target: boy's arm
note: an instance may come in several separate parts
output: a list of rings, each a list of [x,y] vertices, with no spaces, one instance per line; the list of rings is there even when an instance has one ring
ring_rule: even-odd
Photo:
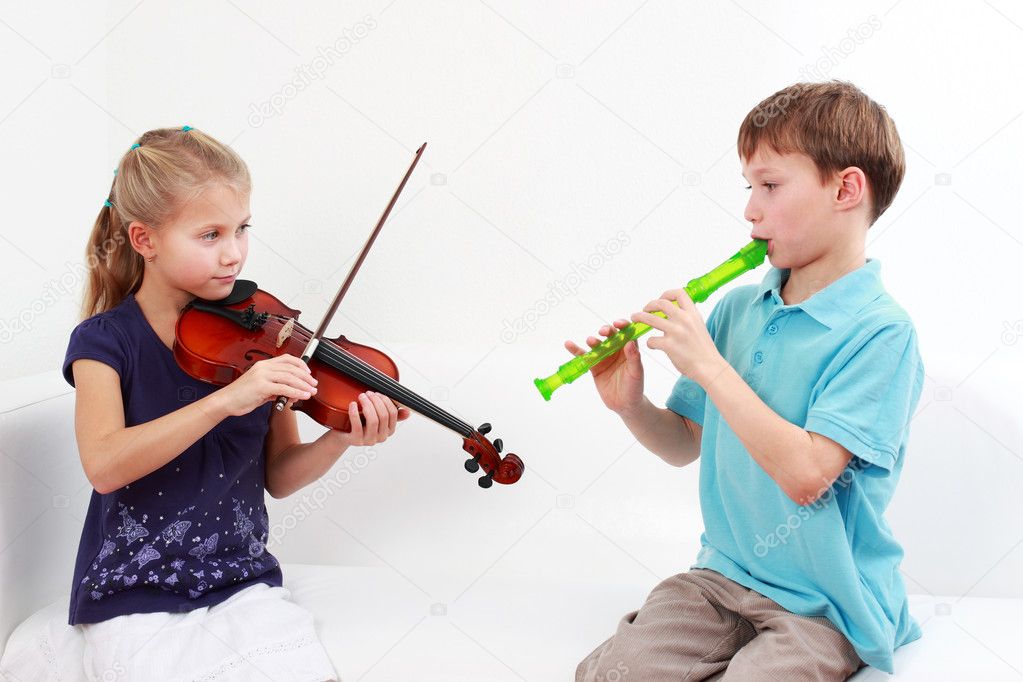
[[[722,416],[754,459],[794,502],[801,505],[810,504],[823,495],[846,467],[853,454],[833,440],[817,433],[808,431],[784,419],[765,404],[733,368],[722,358],[716,369],[702,385]]]
[[[666,408],[657,408],[644,396],[639,405],[633,410],[619,414],[626,426],[643,446],[673,466],[682,467],[696,460],[699,456],[702,426]]]

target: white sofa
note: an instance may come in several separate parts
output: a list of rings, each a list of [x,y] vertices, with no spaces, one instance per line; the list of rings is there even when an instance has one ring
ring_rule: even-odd
[[[459,438],[418,416],[403,425],[394,439],[372,450],[349,453],[323,480],[284,500],[270,500],[272,551],[282,560],[286,583],[297,602],[315,612],[317,626],[341,676],[348,680],[571,680],[576,663],[614,630],[620,615],[638,606],[660,578],[686,569],[697,552],[700,528],[696,467],[671,469],[634,443],[629,433],[600,409],[587,379],[559,391],[551,403],[542,402],[529,379],[561,359],[547,349],[500,346],[465,377],[466,359],[484,355],[481,350],[451,348],[442,357],[424,346],[393,349],[407,385],[470,422],[490,421],[508,449],[521,455],[528,469],[519,484],[482,490],[463,469]],[[888,516],[907,553],[903,566],[914,615],[923,626],[924,638],[896,652],[897,680],[1016,680],[1023,677],[1023,583],[1023,516],[1015,502],[1023,485],[1023,434],[1017,422],[1020,350],[1006,345],[975,369],[982,357],[927,359],[928,381],[914,425],[903,479]],[[74,392],[55,371],[0,384],[0,646],[30,635],[48,614],[66,613],[72,568],[90,490],[78,460],[73,427]],[[648,362],[648,394],[665,395],[673,379],[667,369]],[[303,415],[299,423],[307,441],[322,430]],[[887,678],[880,670],[862,669],[857,681]]]

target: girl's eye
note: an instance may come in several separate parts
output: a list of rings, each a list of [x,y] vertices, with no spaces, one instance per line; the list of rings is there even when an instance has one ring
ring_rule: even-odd
[[[216,237],[219,233],[216,231],[211,231],[200,236],[200,240],[213,241],[210,236]],[[245,232],[246,230],[252,226],[249,224],[244,224],[237,229],[241,232]]]
[[[747,185],[745,188],[746,190],[750,190],[752,189],[751,185]]]
[[[772,190],[777,186],[776,183],[763,183],[764,186],[767,187],[768,191]]]

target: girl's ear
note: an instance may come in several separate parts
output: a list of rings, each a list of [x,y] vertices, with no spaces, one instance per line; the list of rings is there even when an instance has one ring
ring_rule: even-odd
[[[838,190],[835,196],[836,209],[845,210],[850,210],[866,203],[868,191],[868,184],[864,172],[858,167],[850,166],[838,173]]]
[[[129,224],[128,229],[129,239],[134,250],[140,254],[143,258],[148,259],[152,256],[156,255],[156,245],[154,241],[154,230],[143,223],[134,221]]]

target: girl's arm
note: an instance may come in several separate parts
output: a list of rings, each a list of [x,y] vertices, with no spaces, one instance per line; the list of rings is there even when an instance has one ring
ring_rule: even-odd
[[[126,428],[119,375],[111,366],[95,360],[78,359],[72,365],[76,389],[75,426],[80,456],[85,474],[98,493],[106,494],[133,482],[158,469],[176,457],[229,415],[217,392],[166,415],[146,423]]]
[[[406,419],[410,414],[406,407],[397,408],[391,400],[380,394],[369,392],[359,396],[365,426],[359,414],[359,405],[353,401],[349,407],[349,418],[352,424],[352,432],[345,433],[330,429],[313,442],[304,443],[300,441],[295,413],[289,409],[272,414],[265,445],[266,459],[266,478],[265,487],[272,497],[283,499],[323,476],[351,445],[372,445],[382,442],[394,433],[397,422]]]

